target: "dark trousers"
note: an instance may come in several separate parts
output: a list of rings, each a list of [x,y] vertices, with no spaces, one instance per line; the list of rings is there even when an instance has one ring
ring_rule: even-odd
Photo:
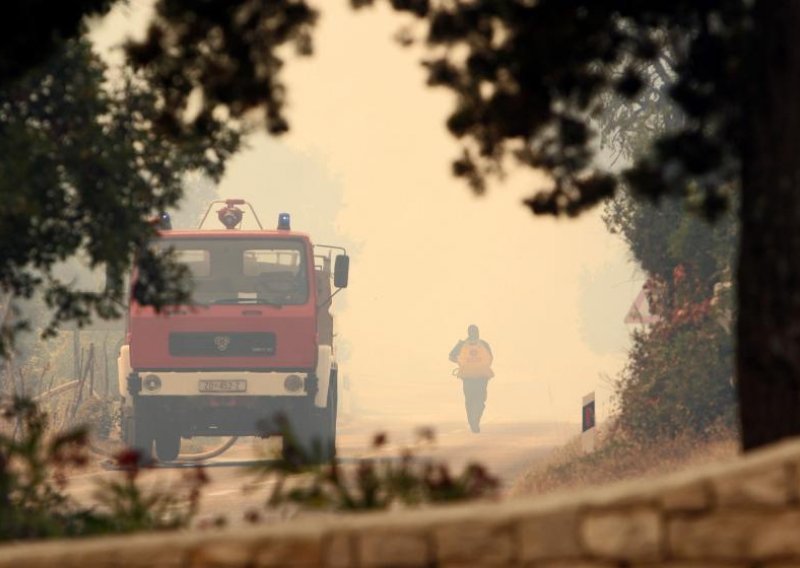
[[[487,397],[487,392],[488,378],[470,378],[466,379],[462,379],[466,411],[469,424],[472,432],[480,432],[480,421],[484,410]]]

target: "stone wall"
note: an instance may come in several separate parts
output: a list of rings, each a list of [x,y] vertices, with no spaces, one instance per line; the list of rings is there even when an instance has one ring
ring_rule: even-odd
[[[0,546],[0,568],[121,566],[218,567],[413,567],[522,566],[538,568],[643,568],[647,567],[698,568],[800,568],[800,441],[790,441],[734,461],[653,481],[639,481],[590,491],[537,498],[403,512],[339,516],[318,520],[221,531],[146,535]]]

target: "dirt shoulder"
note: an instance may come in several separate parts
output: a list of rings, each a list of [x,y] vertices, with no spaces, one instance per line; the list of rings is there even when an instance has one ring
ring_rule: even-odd
[[[594,453],[585,455],[581,453],[580,439],[576,437],[537,463],[516,479],[509,491],[511,495],[535,495],[580,488],[599,486],[627,479],[653,477],[699,465],[733,459],[738,453],[738,440],[734,431],[720,431],[708,436],[686,435],[673,440],[643,444],[624,439],[620,436],[601,437],[599,447]]]

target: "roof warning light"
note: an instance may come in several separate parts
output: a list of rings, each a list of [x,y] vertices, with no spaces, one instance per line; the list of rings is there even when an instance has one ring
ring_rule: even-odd
[[[242,221],[243,215],[243,211],[236,206],[239,200],[226,200],[225,206],[217,211],[220,222],[225,226],[226,229],[231,230],[235,229]]]
[[[291,230],[291,222],[289,213],[280,213],[278,219],[278,223],[277,230]]]
[[[172,228],[171,218],[168,212],[161,212],[156,220],[156,224],[159,230],[171,230]]]

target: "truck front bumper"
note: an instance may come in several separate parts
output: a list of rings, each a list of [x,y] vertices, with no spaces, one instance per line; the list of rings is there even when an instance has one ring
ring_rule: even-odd
[[[308,387],[308,379],[306,373],[250,372],[222,372],[210,371],[188,372],[171,372],[146,371],[139,373],[142,387],[138,394],[145,397],[164,396],[306,396]]]
[[[131,370],[129,346],[123,345],[118,360],[119,385],[121,393],[131,393],[145,398],[168,397],[283,397],[296,398],[314,395],[314,407],[325,408],[327,404],[332,364],[332,351],[330,346],[320,346],[317,367],[314,373],[244,371],[217,371],[213,370],[191,371],[169,370],[165,371]]]

